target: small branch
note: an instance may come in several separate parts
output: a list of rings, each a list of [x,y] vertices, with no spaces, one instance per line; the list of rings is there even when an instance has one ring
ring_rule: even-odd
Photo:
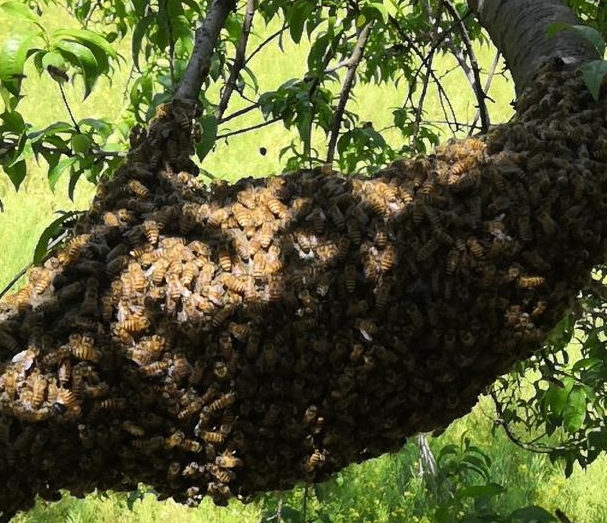
[[[426,71],[423,81],[422,91],[419,99],[414,123],[412,139],[413,147],[417,150],[417,142],[426,94],[432,70],[432,65],[435,51],[433,46],[430,52]],[[437,8],[432,35],[432,42],[436,41],[438,34],[438,30],[440,26],[440,20],[442,11],[444,4],[444,0],[440,0]]]
[[[201,88],[208,75],[212,56],[221,31],[230,12],[235,6],[236,0],[213,0],[206,17],[201,26],[196,29],[194,48],[183,77],[175,94],[176,98],[198,101],[198,95]]]
[[[253,104],[237,111],[225,117],[218,120],[218,124],[221,124],[238,117],[251,111],[259,107],[261,105],[258,103],[253,103]]]
[[[95,5],[92,6],[83,23],[83,28],[87,28],[89,24],[96,9],[101,7],[102,1],[103,0],[97,0],[95,4]]]
[[[168,11],[168,0],[164,0],[164,8],[166,16],[166,23],[169,42],[169,65],[171,82],[171,86],[172,92],[175,92],[175,81],[174,62],[175,44],[172,25]]]
[[[236,135],[246,133],[246,132],[261,128],[277,122],[281,120],[280,116],[267,121],[261,122],[261,123],[244,128],[233,131],[230,131],[223,134],[217,135],[216,140],[230,137]]]
[[[486,133],[490,124],[485,101],[486,96],[481,84],[479,67],[469,34],[465,25],[457,10],[451,0],[444,0],[444,4],[447,10],[458,24],[462,39],[467,52],[474,79],[473,86],[478,103],[478,110],[480,111],[481,127],[481,132]]]
[[[81,131],[75,119],[65,94],[62,83],[59,81],[57,81],[61,94],[63,101],[74,127],[79,134],[81,134]]]
[[[269,36],[263,41],[259,44],[257,48],[247,57],[244,63],[243,67],[247,65],[262,49],[272,41],[279,36],[289,27],[286,23],[282,28],[277,31]]]
[[[215,116],[220,120],[228,106],[232,94],[235,88],[240,72],[245,65],[246,51],[248,41],[252,26],[253,19],[255,11],[255,0],[247,0],[246,8],[242,30],[239,40],[236,47],[236,53],[229,77],[225,85],[220,102],[215,112]]]
[[[13,278],[0,292],[0,299],[2,299],[5,295],[17,282],[20,278],[24,276],[29,269],[33,264],[33,262],[29,262],[18,274],[16,274]]]
[[[492,82],[497,70],[501,56],[501,52],[498,50],[496,53],[493,63],[490,70],[483,90],[486,97],[490,89]],[[471,126],[470,133],[471,134],[476,126],[480,115],[480,110],[477,110],[477,112]]]
[[[363,57],[366,44],[371,31],[372,23],[368,23],[361,31],[358,38],[348,64],[348,70],[345,77],[341,91],[337,108],[333,116],[327,155],[327,163],[332,165],[334,158],[335,150],[347,101],[349,100],[350,94],[354,81],[356,70]]]

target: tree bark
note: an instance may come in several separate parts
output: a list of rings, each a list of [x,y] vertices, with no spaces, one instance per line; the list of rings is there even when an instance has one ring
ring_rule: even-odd
[[[594,48],[585,40],[570,32],[564,31],[558,33],[552,38],[546,37],[546,32],[551,24],[556,23],[579,24],[580,22],[561,0],[468,0],[468,4],[476,13],[480,22],[485,28],[496,46],[503,54],[507,65],[512,74],[518,94],[522,92],[531,82],[534,72],[544,63],[553,58],[559,58],[570,67],[580,63],[597,57]]]

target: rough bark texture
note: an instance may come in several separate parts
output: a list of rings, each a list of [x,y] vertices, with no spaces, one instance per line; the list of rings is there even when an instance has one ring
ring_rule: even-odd
[[[317,481],[351,463],[399,448],[411,434],[444,426],[469,410],[484,387],[515,362],[531,354],[570,305],[593,263],[605,252],[607,197],[605,107],[594,104],[578,77],[544,72],[522,99],[528,107],[519,120],[493,131],[485,140],[471,139],[442,146],[433,157],[397,162],[373,179],[349,178],[317,170],[206,188],[178,166],[187,164],[190,132],[179,107],[165,108],[115,179],[101,186],[90,213],[76,226],[76,235],[62,252],[30,273],[30,283],[6,301],[0,314],[0,343],[6,361],[0,379],[1,437],[0,470],[6,486],[0,492],[3,519],[32,503],[36,493],[52,500],[61,487],[79,496],[96,488],[129,489],[142,480],[163,494],[194,505],[206,494],[222,505],[231,494],[246,500],[255,491],[290,488],[298,480]]]
[[[567,31],[560,32],[553,38],[548,38],[545,33],[550,25],[557,22],[572,24],[581,23],[561,0],[468,0],[468,4],[476,12],[481,23],[487,30],[496,47],[503,53],[507,65],[513,76],[518,93],[522,92],[529,84],[537,68],[550,59],[557,57],[572,66],[597,57],[596,52],[588,42]]]
[[[210,6],[206,17],[202,25],[196,30],[194,43],[195,47],[185,72],[184,77],[177,90],[175,96],[178,99],[191,100],[198,100],[198,95],[204,81],[208,74],[211,58],[220,33],[230,12],[236,4],[235,0],[214,0]]]

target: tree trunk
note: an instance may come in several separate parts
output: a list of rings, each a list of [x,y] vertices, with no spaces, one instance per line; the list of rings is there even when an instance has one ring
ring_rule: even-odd
[[[323,169],[205,188],[188,173],[190,149],[189,106],[177,102],[160,114],[114,179],[101,185],[90,212],[75,227],[76,236],[53,258],[30,273],[30,283],[0,306],[0,347],[6,360],[0,380],[1,435],[0,471],[8,488],[0,489],[2,519],[31,504],[36,494],[52,500],[62,487],[79,496],[96,488],[129,489],[142,480],[163,494],[194,505],[206,494],[222,505],[231,494],[245,500],[256,491],[291,487],[297,480],[317,481],[347,465],[401,447],[409,435],[443,426],[469,411],[482,389],[517,361],[533,353],[570,304],[592,265],[605,250],[607,198],[604,107],[594,103],[575,73],[545,68],[520,102],[524,115],[484,137],[452,143],[426,158],[397,162],[371,179],[347,178]],[[516,63],[517,77],[526,86],[532,73],[501,35],[496,40]],[[498,18],[486,2],[478,7],[483,23],[497,31]]]
[[[597,57],[594,48],[587,42],[571,32],[565,31],[559,32],[552,39],[545,36],[549,26],[554,23],[580,24],[580,22],[561,0],[468,0],[468,4],[476,13],[480,22],[488,32],[495,45],[503,54],[507,65],[512,74],[518,93],[522,92],[524,88],[530,85],[533,75],[538,68],[552,58],[560,58],[565,64],[572,66]]]

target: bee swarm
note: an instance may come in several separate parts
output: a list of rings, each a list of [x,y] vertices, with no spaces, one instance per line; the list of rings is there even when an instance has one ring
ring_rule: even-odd
[[[61,487],[80,497],[95,488],[129,490],[142,480],[161,494],[195,506],[206,494],[222,505],[232,495],[246,501],[257,491],[291,488],[298,481],[317,482],[349,464],[399,449],[411,434],[443,427],[468,412],[485,386],[538,348],[586,280],[590,266],[603,254],[607,205],[605,109],[594,105],[575,73],[545,71],[517,103],[519,119],[490,132],[486,138],[449,142],[433,155],[395,162],[372,179],[344,176],[321,169],[205,187],[190,172],[190,112],[177,102],[164,108],[146,131],[134,132],[130,157],[114,178],[100,186],[91,210],[74,227],[74,235],[64,248],[29,273],[29,283],[0,305],[0,348],[4,360],[0,380],[0,457],[2,521],[32,504],[35,495],[55,500]]]

